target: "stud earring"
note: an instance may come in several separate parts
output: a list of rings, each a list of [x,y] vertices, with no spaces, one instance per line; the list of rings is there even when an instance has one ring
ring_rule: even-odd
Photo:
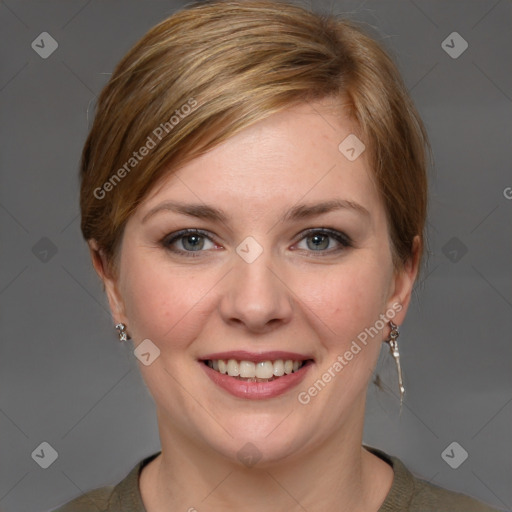
[[[391,321],[389,322],[391,329],[389,339],[386,340],[390,347],[390,351],[394,359],[397,368],[399,388],[400,394],[400,406],[402,406],[405,389],[403,383],[403,381],[398,344],[397,340],[399,336],[399,327]]]
[[[124,342],[131,338],[127,334],[126,329],[126,328],[125,324],[121,323],[119,323],[115,325],[115,327],[118,332],[119,340],[120,342]]]

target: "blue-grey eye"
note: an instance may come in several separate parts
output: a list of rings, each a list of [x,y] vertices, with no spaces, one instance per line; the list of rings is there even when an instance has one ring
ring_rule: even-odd
[[[296,247],[299,249],[320,252],[335,251],[333,250],[349,247],[351,244],[350,240],[347,236],[340,232],[328,230],[316,230],[305,234]]]
[[[206,235],[194,230],[189,231],[181,231],[170,235],[163,240],[164,247],[174,252],[181,253],[199,252],[214,248],[215,246],[214,242]]]
[[[183,248],[188,251],[194,251],[203,250],[205,243],[205,239],[203,236],[195,234],[191,234],[189,235],[183,236],[178,240],[181,240]]]
[[[326,235],[320,234],[316,234],[311,236],[307,237],[308,242],[307,243],[309,249],[313,250],[317,250],[328,249],[330,241],[330,237]]]

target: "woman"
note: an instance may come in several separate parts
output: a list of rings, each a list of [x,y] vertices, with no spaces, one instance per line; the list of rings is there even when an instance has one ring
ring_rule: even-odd
[[[140,462],[118,486],[97,489],[62,507],[60,512],[99,510],[131,512],[246,510],[371,511],[491,511],[489,507],[469,497],[439,488],[414,477],[397,458],[361,444],[366,390],[383,341],[388,342],[397,366],[400,396],[403,392],[397,340],[421,261],[427,200],[427,134],[393,63],[376,42],[346,21],[320,16],[291,5],[267,1],[210,2],[185,9],[154,27],[121,61],[99,99],[96,118],[83,152],[81,171],[82,232],[89,245],[93,264],[103,282],[120,340],[132,339],[143,377],[156,403],[162,451]]]

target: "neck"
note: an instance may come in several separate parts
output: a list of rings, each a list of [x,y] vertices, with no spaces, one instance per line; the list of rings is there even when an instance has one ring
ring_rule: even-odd
[[[258,512],[265,509],[296,511],[377,512],[391,485],[393,476],[391,467],[361,447],[361,435],[364,418],[364,408],[353,423],[347,422],[337,430],[336,434],[311,447],[308,451],[282,460],[246,467],[205,448],[201,449],[186,436],[174,431],[161,429],[162,454],[146,467],[141,476],[140,484],[142,496],[147,512],[160,512],[174,510],[187,510],[191,511],[214,510]]]

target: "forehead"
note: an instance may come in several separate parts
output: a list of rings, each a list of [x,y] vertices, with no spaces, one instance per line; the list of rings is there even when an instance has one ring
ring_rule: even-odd
[[[352,159],[354,152],[347,152],[347,139],[350,147],[359,141],[357,125],[345,114],[324,101],[300,104],[277,113],[248,127],[215,148],[169,173],[149,194],[139,209],[138,215],[142,217],[162,200],[175,199],[206,203],[221,203],[222,208],[241,207],[245,210],[274,211],[281,205],[290,206],[299,201],[311,202],[339,197],[361,203],[369,210],[379,206],[379,200],[368,164],[367,153],[363,150],[359,157]],[[362,149],[361,145],[353,148],[358,152]]]

